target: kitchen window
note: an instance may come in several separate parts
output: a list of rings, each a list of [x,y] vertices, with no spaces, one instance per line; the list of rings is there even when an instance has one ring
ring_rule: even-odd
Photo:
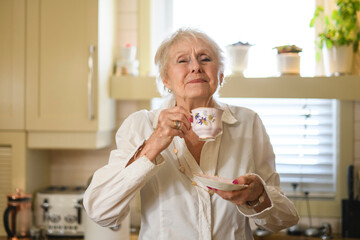
[[[314,197],[335,197],[336,187],[336,156],[337,122],[336,118],[337,112],[337,101],[326,99],[286,99],[226,98],[220,100],[233,105],[237,105],[249,108],[257,112],[261,118],[265,126],[273,146],[276,157],[276,167],[280,177],[282,190],[289,196],[304,197],[304,192],[309,192],[309,196]]]
[[[258,113],[264,124],[273,146],[276,157],[276,167],[281,179],[281,188],[288,196],[299,197],[304,197],[307,191],[310,198],[331,198],[335,197],[336,187],[337,151],[336,153],[337,125],[337,101],[329,99],[281,99],[269,98],[265,99],[255,98],[220,98],[219,101],[230,104],[249,108]],[[161,97],[152,99],[152,108],[158,108],[162,101]]]
[[[209,35],[222,47],[225,53],[225,46],[235,43],[239,41],[248,42],[254,46],[250,48],[248,69],[243,73],[247,77],[261,77],[278,76],[276,64],[276,51],[273,47],[289,44],[294,44],[302,48],[300,72],[301,76],[314,76],[316,71],[315,48],[315,30],[308,26],[315,10],[315,0],[225,0],[173,0],[169,1],[159,0],[154,0],[152,26],[152,56],[154,56],[157,47],[165,36],[181,27],[191,27],[202,30]]]

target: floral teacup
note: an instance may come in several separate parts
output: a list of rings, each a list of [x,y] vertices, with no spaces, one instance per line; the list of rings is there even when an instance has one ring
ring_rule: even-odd
[[[209,140],[214,140],[218,134],[219,135],[222,131],[222,118],[223,110],[218,108],[210,108],[202,107],[200,108],[196,108],[191,111],[192,115],[192,130],[198,135],[200,140],[204,141]]]

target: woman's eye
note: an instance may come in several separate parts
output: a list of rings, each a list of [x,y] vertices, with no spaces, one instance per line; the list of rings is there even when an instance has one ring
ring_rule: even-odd
[[[186,63],[186,60],[184,59],[180,59],[179,58],[178,63]]]
[[[204,62],[209,62],[212,60],[208,57],[206,56],[202,56],[204,57],[201,57],[201,61]]]

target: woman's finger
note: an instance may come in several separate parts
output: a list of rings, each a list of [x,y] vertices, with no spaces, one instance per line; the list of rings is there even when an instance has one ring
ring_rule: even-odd
[[[176,117],[170,116],[173,115],[168,113],[166,114],[161,115],[163,116],[159,116],[159,118],[156,131],[159,133],[158,137],[170,137],[170,141],[171,143],[173,137],[176,136],[183,138],[186,133],[188,130],[184,124],[180,121],[176,120],[171,120],[175,118]]]
[[[245,188],[241,190],[237,191],[229,191],[215,190],[214,192],[224,199],[229,201],[237,205],[241,205],[246,204],[248,193]]]
[[[182,129],[184,133],[191,128],[191,123],[190,121],[191,115],[185,111],[185,109],[178,107],[173,108],[168,110],[165,110],[161,113],[159,117],[158,122],[166,125],[170,127],[178,130]]]
[[[191,128],[191,124],[190,120],[191,118],[191,114],[188,112],[182,107],[177,107],[170,109],[169,113],[169,117],[171,120],[178,121],[182,122],[182,123],[188,130]]]
[[[243,184],[247,184],[247,178],[245,176],[241,176],[239,177],[235,179],[234,179],[232,183],[234,184],[241,185]]]
[[[248,185],[248,187],[241,190],[235,191],[224,191],[218,190],[214,192],[216,193],[224,199],[229,201],[235,204],[245,204],[249,201],[253,201],[253,200],[258,198],[258,197],[263,191],[264,187],[260,179],[255,175],[252,174],[248,174],[244,176],[241,176],[233,180],[233,184],[244,184]]]

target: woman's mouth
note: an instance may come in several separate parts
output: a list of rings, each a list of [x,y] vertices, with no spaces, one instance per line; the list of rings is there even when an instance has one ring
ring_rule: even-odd
[[[204,79],[198,78],[199,79],[194,79],[188,82],[189,83],[201,83],[208,82]]]

